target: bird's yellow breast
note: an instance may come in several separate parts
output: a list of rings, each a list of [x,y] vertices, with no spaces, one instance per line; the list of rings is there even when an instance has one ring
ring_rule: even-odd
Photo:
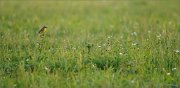
[[[47,28],[44,28],[44,32],[47,31]]]

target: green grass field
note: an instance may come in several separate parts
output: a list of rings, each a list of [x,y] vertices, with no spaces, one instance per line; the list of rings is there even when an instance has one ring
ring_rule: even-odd
[[[140,0],[100,1],[39,1],[9,1],[1,0],[0,3],[0,88],[180,88],[180,0]],[[47,32],[45,32],[44,37],[39,37],[38,32],[43,26],[47,26]]]

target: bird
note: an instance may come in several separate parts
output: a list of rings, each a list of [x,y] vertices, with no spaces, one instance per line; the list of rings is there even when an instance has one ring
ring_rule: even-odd
[[[43,34],[47,29],[46,25],[45,27],[44,25],[39,31],[38,33],[41,34]]]
[[[46,25],[45,27],[44,25],[39,31],[38,33],[41,38],[45,37],[44,36],[44,34],[47,29]]]

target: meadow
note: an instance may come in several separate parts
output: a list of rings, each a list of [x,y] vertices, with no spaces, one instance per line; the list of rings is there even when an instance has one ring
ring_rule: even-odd
[[[180,4],[180,0],[137,0],[103,1],[56,1],[13,1],[0,0],[0,88],[180,88]],[[38,36],[38,32],[43,26],[47,26],[47,30],[42,38]]]

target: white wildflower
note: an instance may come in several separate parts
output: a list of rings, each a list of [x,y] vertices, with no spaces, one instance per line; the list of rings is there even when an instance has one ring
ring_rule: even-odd
[[[134,33],[130,33],[132,34],[130,35],[137,36],[137,32],[132,32]]]
[[[157,35],[157,38],[160,39],[161,38],[161,34]]]
[[[96,65],[92,64],[92,68],[95,68],[95,66]]]
[[[134,78],[132,81],[131,79],[131,83],[135,83],[135,82]]]
[[[26,59],[27,63],[29,60],[30,59]]]
[[[170,74],[171,73],[167,73],[168,77]]]
[[[108,40],[110,38],[112,38],[112,36],[108,36]]]
[[[119,54],[122,55],[124,54],[120,52]]]
[[[38,47],[40,45],[38,41],[36,44]]]
[[[177,53],[180,53],[180,51],[178,50],[174,51]]]
[[[100,48],[103,47],[99,45],[98,47]]]
[[[176,69],[177,68],[172,68],[172,71],[175,71]]]
[[[45,66],[44,70],[45,69],[47,72],[49,69],[49,68]]]
[[[131,46],[135,46],[139,44],[135,42],[131,44],[133,45]]]

